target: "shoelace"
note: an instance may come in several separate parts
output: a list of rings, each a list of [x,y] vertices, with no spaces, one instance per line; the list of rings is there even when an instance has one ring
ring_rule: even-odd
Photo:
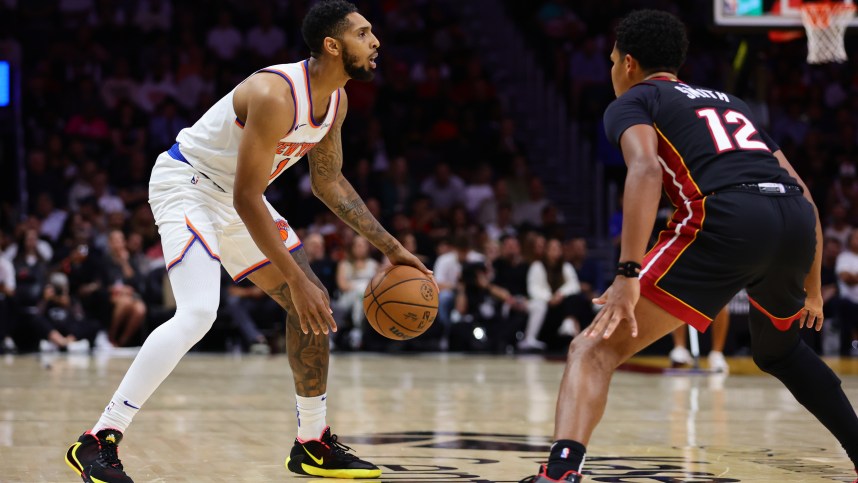
[[[338,442],[338,438],[336,434],[332,434],[329,439],[324,443],[328,444],[331,448],[333,453],[339,457],[343,458],[350,461],[359,459],[354,455],[350,454],[346,451],[352,451],[352,448],[348,446]]]
[[[534,475],[525,478],[519,481],[521,482],[518,483],[531,483],[535,481],[537,477],[538,476]]]
[[[118,456],[118,446],[117,444],[104,441],[99,441],[100,450],[97,460],[100,463],[105,466],[114,468],[122,471],[124,468]]]

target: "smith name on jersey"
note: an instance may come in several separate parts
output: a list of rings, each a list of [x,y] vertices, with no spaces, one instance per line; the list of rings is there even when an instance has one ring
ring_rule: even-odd
[[[746,183],[773,183],[796,184],[795,180],[782,168],[773,153],[779,149],[772,139],[754,124],[752,112],[745,102],[730,94],[686,84],[666,77],[650,79],[635,85],[609,105],[604,116],[605,131],[609,140],[619,147],[621,137],[628,128],[640,124],[654,126],[658,137],[658,148],[665,190],[676,207],[688,200],[700,199],[709,194],[733,186]]]

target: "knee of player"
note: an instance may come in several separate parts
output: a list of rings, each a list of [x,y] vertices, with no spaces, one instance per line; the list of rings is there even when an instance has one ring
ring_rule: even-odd
[[[580,335],[573,339],[569,346],[567,354],[567,363],[575,365],[584,365],[588,367],[588,370],[605,371],[609,372],[614,370],[619,363],[611,351],[600,349],[599,344],[599,339],[592,339],[586,336]]]
[[[180,313],[189,319],[199,324],[205,324],[209,325],[213,324],[217,316],[217,304],[210,304],[200,303],[195,301],[194,303],[185,304],[177,308],[177,314]]]

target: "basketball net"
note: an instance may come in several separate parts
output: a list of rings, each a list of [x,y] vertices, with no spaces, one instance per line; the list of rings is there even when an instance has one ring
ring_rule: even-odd
[[[804,3],[801,7],[802,22],[807,33],[808,41],[808,50],[807,63],[812,64],[818,64],[832,62],[845,62],[847,58],[844,42],[845,31],[856,10],[856,6],[850,2],[836,3],[827,1],[819,3]]]

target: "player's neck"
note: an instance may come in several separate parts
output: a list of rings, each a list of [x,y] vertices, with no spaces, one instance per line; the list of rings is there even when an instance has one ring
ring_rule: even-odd
[[[310,86],[313,99],[327,99],[337,89],[344,87],[349,78],[338,64],[336,66],[328,59],[319,59],[310,57],[308,64],[308,74],[310,78]]]
[[[644,77],[643,81],[649,80],[655,78],[667,78],[674,81],[678,81],[678,77],[674,74],[670,72],[666,71],[658,71],[660,72],[655,72]]]

